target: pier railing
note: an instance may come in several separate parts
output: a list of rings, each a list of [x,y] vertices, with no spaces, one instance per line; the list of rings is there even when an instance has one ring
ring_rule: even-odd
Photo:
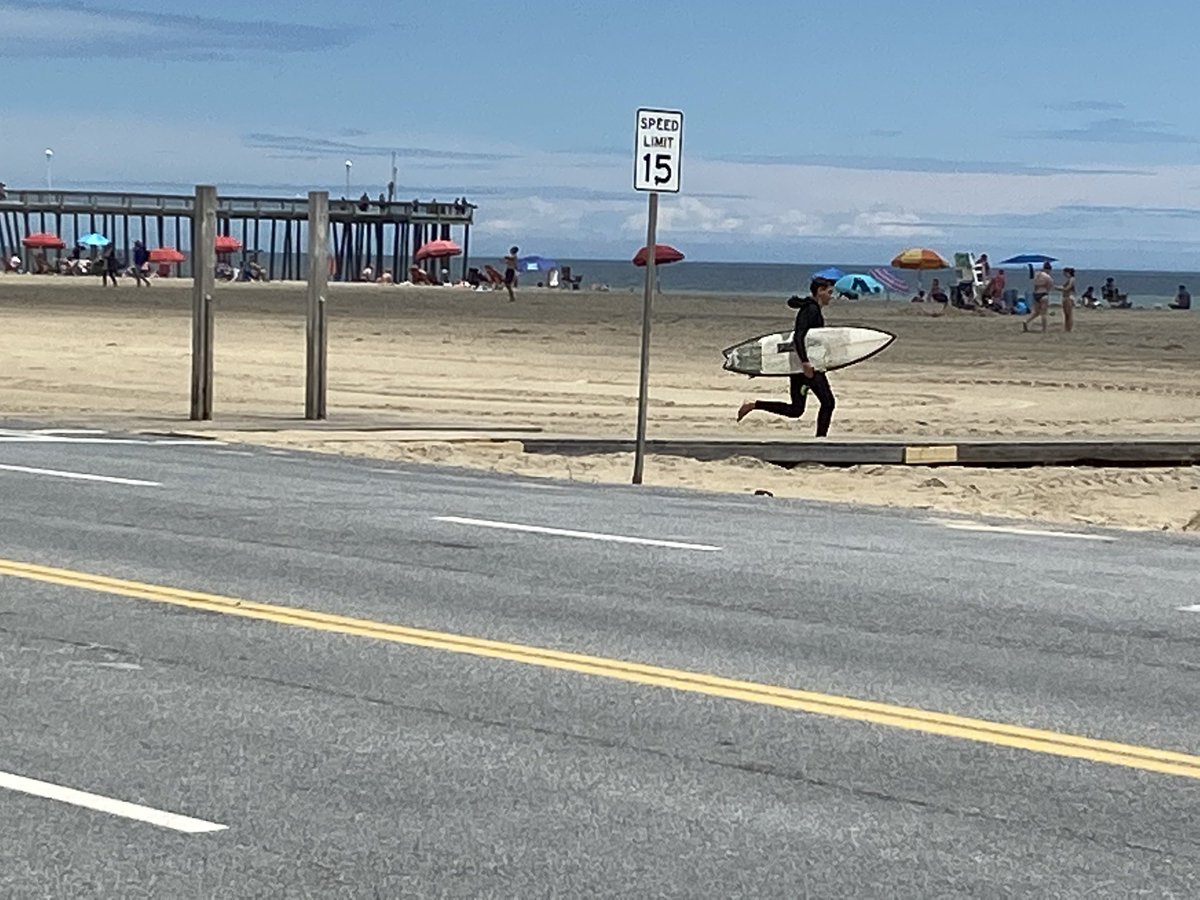
[[[185,253],[190,249],[194,195],[6,188],[0,203],[0,254],[28,256],[22,240],[37,231],[53,231],[70,248],[81,235],[98,231],[111,239],[119,250],[128,255],[136,239],[149,245],[171,245]],[[470,228],[476,207],[463,198],[454,201],[363,199],[329,199],[330,246],[337,280],[357,280],[368,266],[374,277],[390,268],[397,283],[406,279],[417,249],[428,240],[452,238],[452,229],[461,228],[461,277],[467,277]],[[308,219],[308,197],[217,196],[217,233],[240,238],[246,255],[263,255],[270,278],[280,277],[289,279],[305,277],[304,230]],[[437,281],[441,272],[428,273]]]

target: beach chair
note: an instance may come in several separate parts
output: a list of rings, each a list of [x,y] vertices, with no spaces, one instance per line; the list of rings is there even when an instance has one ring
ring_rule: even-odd
[[[582,279],[581,275],[572,275],[571,266],[563,266],[560,271],[561,275],[560,283],[563,288],[571,290],[579,290]]]
[[[497,270],[490,264],[485,264],[484,270],[490,283],[494,285],[504,286],[504,275]]]
[[[987,278],[982,265],[977,263],[973,255],[969,253],[954,253],[954,261],[957,280],[953,298],[954,305],[961,308],[972,308],[981,302],[987,283]]]

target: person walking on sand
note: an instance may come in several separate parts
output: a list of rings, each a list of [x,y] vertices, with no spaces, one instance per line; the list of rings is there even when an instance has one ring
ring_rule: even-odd
[[[504,277],[504,285],[509,297],[510,302],[515,301],[514,287],[516,279],[519,249],[517,246],[512,246],[509,251],[508,255],[504,257],[505,270]]]
[[[809,359],[805,346],[805,337],[810,329],[824,327],[823,308],[832,301],[834,294],[834,281],[818,277],[810,282],[810,295],[803,298],[794,295],[787,302],[789,307],[797,310],[793,340],[804,371],[789,376],[790,402],[767,400],[745,400],[739,408],[735,419],[739,422],[752,411],[758,410],[790,418],[798,418],[805,412],[807,396],[810,391],[816,396],[820,404],[816,424],[816,437],[827,437],[835,406],[835,398],[825,373],[815,371]]]
[[[110,243],[105,248],[101,259],[102,287],[107,285],[110,278],[114,287],[118,285],[119,261],[116,255],[114,245]]]
[[[1075,303],[1074,299],[1076,286],[1074,267],[1064,267],[1065,282],[1056,289],[1062,294],[1062,306],[1064,318],[1064,331],[1070,333],[1073,329],[1073,314]]]
[[[1042,323],[1042,333],[1046,331],[1048,322],[1047,318],[1050,292],[1053,288],[1053,280],[1051,275],[1052,267],[1051,262],[1047,260],[1033,278],[1033,296],[1032,311],[1028,319],[1023,322],[1023,331],[1030,332],[1030,327],[1040,316]]]
[[[133,254],[133,265],[132,270],[138,287],[143,285],[150,286],[149,273],[150,269],[149,260],[149,253],[145,246],[143,241],[139,240],[134,243]]]

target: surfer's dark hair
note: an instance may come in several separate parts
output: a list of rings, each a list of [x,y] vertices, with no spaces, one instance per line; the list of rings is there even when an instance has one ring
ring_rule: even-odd
[[[816,294],[821,288],[834,286],[835,282],[830,279],[822,277],[814,277],[810,282],[810,294],[815,297]]]

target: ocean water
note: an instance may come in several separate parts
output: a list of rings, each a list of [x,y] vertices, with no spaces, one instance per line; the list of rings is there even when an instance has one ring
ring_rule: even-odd
[[[658,267],[659,285],[663,292],[706,292],[736,294],[759,294],[772,297],[787,297],[794,293],[805,293],[813,273],[832,264],[846,273],[864,273],[881,264],[845,264],[839,263],[789,264],[689,262],[685,261]],[[1146,307],[1165,305],[1174,299],[1179,285],[1183,284],[1200,299],[1200,273],[1126,270],[1086,270],[1077,268],[1076,281],[1080,295],[1090,284],[1098,297],[1106,277],[1113,277],[1119,290],[1128,294],[1135,306]],[[633,266],[628,260],[559,260],[560,265],[570,265],[573,275],[581,275],[584,288],[597,284],[607,284],[611,290],[643,290],[644,270]],[[1026,266],[1004,266],[1007,287],[1023,294],[1031,294],[1031,278]],[[946,287],[956,281],[954,269],[921,272],[921,285],[927,289],[935,276]],[[908,301],[916,292],[917,272],[893,270],[913,289],[906,295],[891,294],[887,299]],[[535,284],[538,277],[523,273],[521,284]],[[1054,273],[1055,283],[1061,283],[1063,275],[1056,269]]]

